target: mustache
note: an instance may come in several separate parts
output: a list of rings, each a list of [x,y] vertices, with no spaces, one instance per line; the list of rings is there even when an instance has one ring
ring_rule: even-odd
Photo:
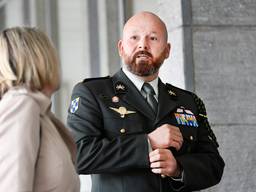
[[[138,55],[145,55],[149,57],[152,57],[152,54],[146,51],[139,51],[135,53],[134,55],[135,59]]]

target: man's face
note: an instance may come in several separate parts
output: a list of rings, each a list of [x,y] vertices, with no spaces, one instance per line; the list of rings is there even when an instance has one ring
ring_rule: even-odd
[[[164,61],[169,56],[170,46],[167,42],[166,31],[164,24],[157,18],[151,15],[137,15],[128,21],[124,28],[123,35],[123,39],[119,41],[118,47],[119,49],[119,53],[123,60],[128,70],[135,74],[139,76],[149,76],[157,72]]]

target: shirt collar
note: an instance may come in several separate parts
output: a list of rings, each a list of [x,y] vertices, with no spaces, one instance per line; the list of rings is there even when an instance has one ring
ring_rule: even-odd
[[[132,73],[124,66],[122,69],[125,74],[133,83],[137,89],[141,92],[142,87],[144,83],[145,82],[136,75]],[[157,78],[152,81],[146,83],[148,83],[152,86],[154,90],[156,95],[155,95],[157,99],[158,95],[158,84],[159,78]]]

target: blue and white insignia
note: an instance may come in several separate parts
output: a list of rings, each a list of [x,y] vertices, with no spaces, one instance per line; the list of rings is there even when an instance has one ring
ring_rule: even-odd
[[[79,102],[80,98],[78,97],[73,100],[72,101],[70,105],[70,111],[71,113],[75,113],[78,109],[79,105]]]
[[[195,115],[191,112],[193,111],[188,110],[183,107],[179,108],[178,108],[176,113],[174,113],[176,119],[178,124],[181,125],[189,126],[194,127],[198,127],[198,125]]]

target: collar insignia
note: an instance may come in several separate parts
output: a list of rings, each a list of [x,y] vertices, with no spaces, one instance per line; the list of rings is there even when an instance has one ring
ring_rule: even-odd
[[[168,90],[169,95],[174,96],[176,96],[176,93],[171,90]]]
[[[116,90],[120,90],[124,91],[125,90],[125,86],[121,84],[117,84],[116,86]]]
[[[124,107],[120,106],[122,107],[117,108],[111,107],[109,108],[116,112],[120,114],[121,118],[124,118],[125,116],[126,115],[136,113],[135,111],[129,111]]]
[[[121,82],[117,82],[116,84],[115,82],[115,89],[116,93],[125,93],[127,90],[127,88],[125,84]]]

